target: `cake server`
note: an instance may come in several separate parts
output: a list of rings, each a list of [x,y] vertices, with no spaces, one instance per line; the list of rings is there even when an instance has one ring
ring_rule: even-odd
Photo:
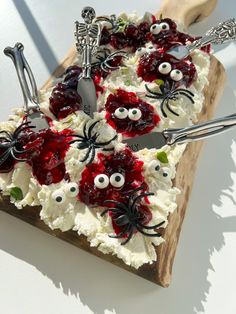
[[[222,22],[217,26],[213,27],[201,38],[188,45],[177,45],[167,51],[168,54],[173,56],[174,57],[179,60],[181,60],[185,58],[194,50],[202,47],[210,43],[215,45],[222,44],[228,41],[236,39],[236,22],[234,18]]]
[[[48,122],[44,114],[40,111],[40,107],[38,97],[38,93],[36,83],[33,74],[29,65],[25,58],[23,53],[24,47],[22,43],[16,43],[14,47],[6,47],[4,50],[4,54],[12,59],[13,62],[16,69],[17,74],[18,78],[22,91],[24,99],[24,108],[26,115],[26,122],[30,122],[29,126],[30,125],[34,127],[35,132],[45,129],[49,128]],[[28,76],[28,80],[30,83],[30,87],[27,81],[26,74]]]
[[[96,16],[95,10],[90,7],[85,7],[82,11],[81,15],[85,23],[75,22],[75,30],[74,34],[76,39],[76,45],[78,53],[82,55],[82,73],[78,79],[77,92],[81,96],[82,100],[83,107],[83,111],[91,117],[93,117],[93,113],[97,111],[97,104],[96,89],[92,78],[91,77],[91,69],[92,57],[97,51],[99,45],[101,34],[101,28],[99,24],[93,21]]]
[[[177,143],[181,144],[201,140],[226,131],[236,126],[236,113],[231,115],[188,127],[184,128],[175,128],[167,129],[161,132],[154,132],[131,138],[123,140],[123,143],[127,143],[127,144],[133,151],[137,151],[145,148],[150,149],[154,148],[159,149],[165,145],[172,145]]]

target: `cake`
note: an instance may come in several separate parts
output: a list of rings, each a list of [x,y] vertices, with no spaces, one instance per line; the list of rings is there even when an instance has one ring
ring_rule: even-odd
[[[169,128],[185,127],[196,123],[204,101],[203,89],[207,86],[210,63],[210,46],[195,50],[187,59],[179,61],[168,55],[167,50],[178,43],[184,45],[197,39],[181,31],[181,26],[170,19],[159,17],[146,13],[142,18],[134,14],[95,18],[94,22],[101,26],[101,37],[99,49],[93,58],[91,73],[96,88],[97,98],[97,111],[91,119],[83,110],[82,100],[77,91],[78,78],[82,72],[82,58],[80,54],[72,65],[66,69],[62,77],[55,79],[51,88],[40,91],[40,108],[49,121],[50,128],[36,133],[25,122],[23,109],[16,109],[6,122],[1,123],[0,152],[0,188],[3,195],[9,196],[16,209],[23,211],[25,206],[41,206],[40,217],[52,230],[58,229],[62,232],[72,230],[86,237],[91,247],[95,247],[103,253],[115,255],[125,263],[136,269],[146,264],[151,264],[157,260],[155,247],[163,244],[162,230],[168,225],[168,216],[177,209],[176,198],[181,191],[173,185],[177,166],[186,148],[186,144],[171,147],[165,146],[160,149],[145,149],[135,152],[123,143],[124,139]]]

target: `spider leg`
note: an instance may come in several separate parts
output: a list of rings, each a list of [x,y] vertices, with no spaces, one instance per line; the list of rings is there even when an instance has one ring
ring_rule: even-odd
[[[167,115],[164,109],[164,106],[167,101],[167,98],[164,98],[160,104],[160,108],[162,113],[165,118],[167,117]]]
[[[87,166],[91,164],[93,161],[95,157],[96,151],[94,147],[95,146],[91,146],[91,152],[92,152],[89,162],[88,161]]]
[[[80,162],[85,162],[88,158],[92,149],[92,147],[89,147],[86,154],[85,154],[84,158],[81,159]]]
[[[116,239],[121,238],[129,231],[129,230],[131,226],[129,225],[127,225],[127,226],[123,231],[116,235],[115,234],[113,235],[109,235],[110,238],[118,238]]]
[[[111,72],[105,68],[106,64],[103,62],[104,63],[100,63],[102,64],[100,65],[102,70],[107,73]]]
[[[100,121],[98,120],[96,121],[89,126],[88,133],[88,139],[90,139],[92,134],[92,131],[97,123]]]
[[[104,216],[107,212],[111,211],[112,212],[118,212],[121,210],[119,208],[113,207],[112,208],[108,208],[104,210],[101,214],[101,216]]]
[[[152,233],[152,234],[144,232],[137,224],[136,227],[136,228],[141,234],[152,237],[159,237],[162,235],[159,233]]]
[[[156,92],[152,91],[148,86],[149,85],[145,84],[145,87],[147,91],[151,94],[161,97],[163,97],[163,94]],[[150,97],[148,94],[147,97],[153,98],[155,97]]]
[[[106,142],[100,142],[96,143],[96,145],[103,146],[109,145],[113,140],[117,139],[118,136],[116,134],[112,139]]]
[[[165,223],[165,221],[162,221],[161,223],[151,226],[146,226],[138,222],[138,224],[140,227],[148,230],[149,229],[155,229],[159,227]]]
[[[0,131],[0,134],[6,134],[9,138],[11,141],[13,139],[12,134],[10,132],[3,130],[4,131]],[[4,137],[4,139],[5,139],[5,138]]]
[[[10,149],[6,150],[0,157],[0,166],[6,161],[8,157],[11,153]]]
[[[183,93],[185,92],[176,92],[176,93],[184,96],[190,100],[192,104],[193,103],[194,104],[195,103],[191,96],[188,96],[190,95]]]
[[[19,158],[16,156],[13,150],[13,148],[10,152],[12,156],[15,160],[23,162],[28,160],[27,159]]]
[[[105,199],[104,204],[113,203],[115,204],[122,209],[126,211],[124,212],[127,212],[127,206],[124,204],[118,201],[114,200],[106,200]]]
[[[124,245],[129,242],[132,237],[134,233],[134,228],[131,228],[129,232],[129,235],[127,239],[120,244],[123,245]]]
[[[193,97],[194,97],[194,93],[193,93],[190,91],[186,89],[177,89],[173,92],[177,91],[175,92],[179,92],[179,91],[187,93]]]
[[[33,147],[28,149],[20,150],[16,149],[14,146],[13,149],[14,153],[21,154],[23,154],[27,152],[32,150],[33,148]]]
[[[104,61],[103,63],[103,67],[104,65],[107,69],[108,67],[108,70],[115,70],[119,69],[119,66],[113,66],[109,65],[109,62],[108,64],[109,61]]]
[[[179,116],[179,114],[174,111],[170,106],[169,103],[169,99],[167,99],[166,104],[167,109],[173,114],[177,116]]]
[[[0,148],[10,148],[11,146],[11,141],[8,141],[0,143]]]
[[[76,139],[71,141],[70,140],[69,144],[72,144],[76,142],[83,142],[79,139]]]
[[[133,201],[133,203],[131,207],[131,210],[133,210],[135,205],[138,200],[146,196],[150,196],[155,194],[153,193],[149,192],[151,193],[142,193],[134,198]]]
[[[113,151],[115,149],[113,148],[103,148],[102,151],[107,151],[108,152],[109,151]]]

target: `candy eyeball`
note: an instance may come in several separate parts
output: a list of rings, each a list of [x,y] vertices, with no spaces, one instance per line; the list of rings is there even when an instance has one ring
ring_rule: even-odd
[[[116,109],[114,113],[115,117],[119,119],[123,119],[127,118],[128,114],[128,110],[127,109],[123,107],[120,107]]]
[[[169,168],[167,167],[163,167],[162,170],[162,174],[163,178],[168,179],[170,179],[171,175],[171,172]]]
[[[79,192],[78,187],[79,186],[75,183],[71,182],[72,183],[68,183],[65,188],[65,191],[68,196],[73,197],[77,196],[78,192]]]
[[[55,191],[52,194],[52,199],[58,204],[62,204],[64,203],[66,198],[65,195],[64,191],[61,189],[59,189]]]
[[[109,179],[107,175],[103,174],[100,174],[96,176],[94,180],[94,184],[98,189],[102,189],[106,188],[109,184]]]
[[[140,57],[144,55],[147,51],[147,49],[143,47],[141,47],[137,49],[136,52],[136,56]]]
[[[149,46],[148,48],[147,46],[146,52],[149,53],[153,53],[151,52],[156,51],[155,47],[151,46]]]
[[[134,109],[129,109],[128,114],[129,119],[133,121],[137,121],[142,117],[142,113],[140,109],[136,108],[132,108]]]
[[[160,64],[158,68],[158,71],[162,74],[166,74],[170,73],[172,68],[170,63],[166,62],[164,62]]]
[[[161,168],[161,164],[159,160],[154,160],[150,162],[149,167],[149,168],[153,174],[154,173],[159,172]]]
[[[166,31],[170,30],[170,27],[168,23],[164,22],[160,23],[161,32],[162,31]]]
[[[170,76],[174,81],[178,81],[182,80],[183,76],[183,75],[182,71],[181,71],[177,69],[173,70],[172,70],[170,74]]]
[[[125,182],[125,179],[123,175],[119,173],[115,173],[113,174],[112,174],[110,178],[110,182],[113,187],[119,188],[123,186]]]
[[[150,32],[154,35],[158,35],[161,31],[162,29],[160,24],[156,23],[152,25],[150,29]]]

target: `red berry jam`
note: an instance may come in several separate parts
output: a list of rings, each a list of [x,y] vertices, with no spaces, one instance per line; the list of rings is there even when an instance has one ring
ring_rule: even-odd
[[[63,83],[58,83],[54,89],[53,88],[52,94],[49,100],[50,102],[50,106],[49,108],[56,118],[60,120],[66,117],[70,114],[76,111],[81,109],[82,101],[76,90],[71,88],[67,84]]]
[[[60,132],[53,131],[50,129],[48,129],[38,133],[37,138],[38,144],[35,148],[35,142],[31,142],[24,147],[27,149],[34,147],[34,152],[31,156],[29,163],[31,165],[33,174],[39,183],[41,184],[49,185],[53,183],[57,183],[61,181],[66,175],[64,160],[66,153],[69,148],[69,143],[73,137],[68,136],[73,132],[70,130],[64,130]]]
[[[144,189],[147,188],[142,172],[143,172],[143,162],[136,157],[134,155],[127,147],[127,149],[108,155],[98,154],[99,161],[97,163],[93,163],[87,166],[82,173],[81,180],[79,184],[79,199],[87,205],[104,206],[104,201],[110,199],[114,200],[118,200],[132,192],[136,188],[139,186],[144,185]],[[108,183],[107,183],[106,187],[101,188],[95,185],[95,178],[100,175],[105,175]],[[113,182],[111,176],[116,173],[120,174],[124,180],[124,184],[119,187],[115,187]]]
[[[153,128],[157,126],[160,121],[159,115],[155,113],[153,106],[145,102],[136,96],[136,94],[132,92],[127,92],[123,90],[118,89],[115,94],[110,94],[107,99],[105,106],[107,122],[118,132],[128,137],[132,137],[138,135],[144,134],[150,132]]]
[[[196,78],[197,73],[194,65],[189,61],[185,59],[180,61],[165,53],[157,50],[150,53],[146,53],[140,58],[137,70],[137,75],[147,82],[151,82],[154,80],[162,80],[165,82],[167,79],[169,82],[173,82],[172,74],[174,74],[173,70],[181,71],[182,75],[182,80],[175,81],[177,85],[181,85],[190,86]],[[168,63],[169,70],[165,75],[163,69],[160,68],[163,63]]]

